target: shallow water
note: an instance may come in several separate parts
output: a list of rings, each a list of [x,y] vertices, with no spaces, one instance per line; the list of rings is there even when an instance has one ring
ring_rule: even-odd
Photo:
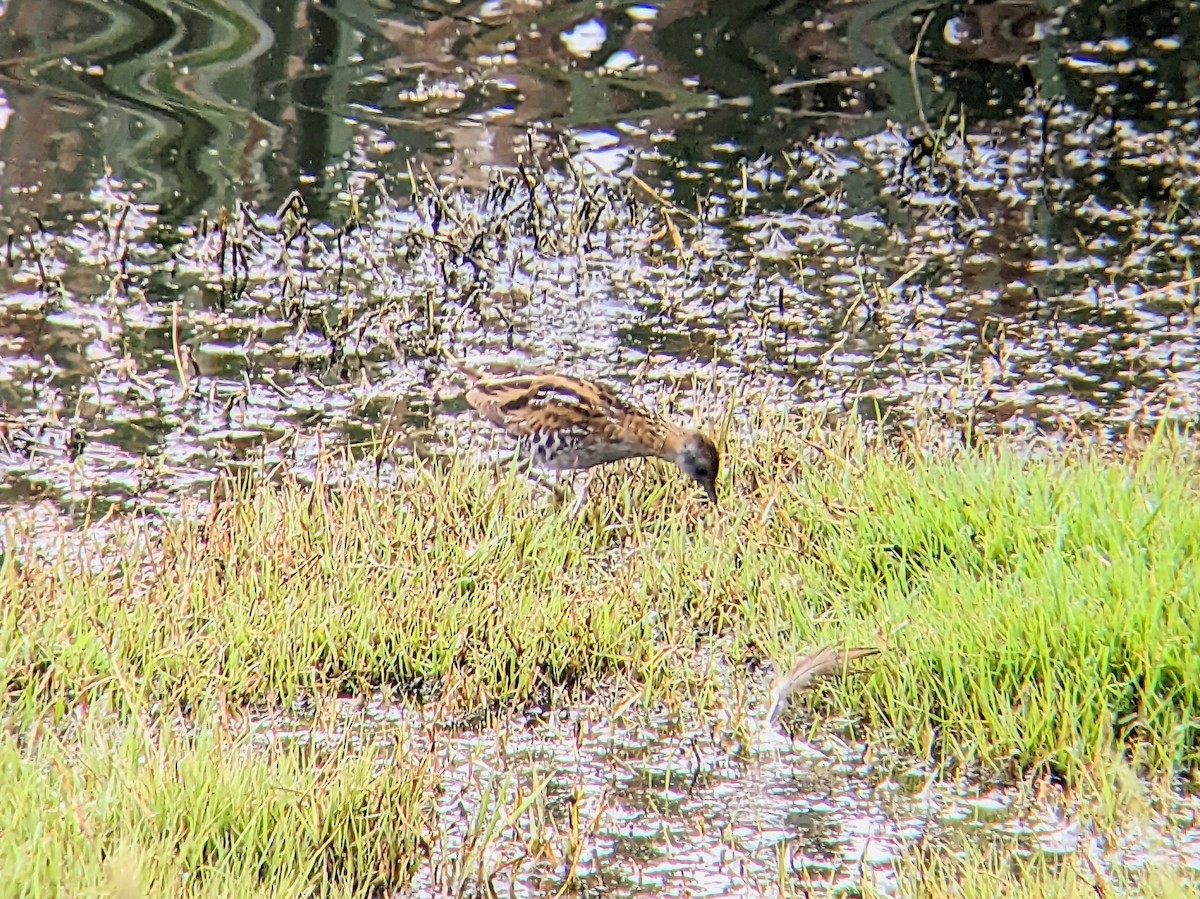
[[[793,739],[750,718],[750,736],[736,737],[725,724],[629,714],[613,716],[613,708],[582,707],[514,718],[482,730],[451,728],[382,703],[343,702],[309,720],[267,715],[252,724],[256,741],[300,741],[321,750],[348,740],[374,746],[384,764],[399,753],[408,761],[431,754],[444,787],[437,797],[439,834],[410,894],[459,894],[483,888],[481,869],[498,894],[556,895],[580,846],[575,872],[582,895],[660,896],[755,896],[807,889],[853,894],[866,883],[889,895],[896,890],[897,864],[916,853],[950,851],[965,844],[1050,859],[1090,854],[1104,871],[1135,870],[1170,857],[1200,876],[1200,836],[1185,824],[1200,815],[1200,799],[1183,796],[1165,813],[1114,835],[1092,829],[1060,791],[1045,784],[986,784],[973,777],[946,781],[925,765],[870,749],[834,723],[808,739]],[[577,841],[572,843],[572,814],[577,816]]]
[[[65,235],[33,235],[4,276],[6,324],[0,344],[0,395],[8,412],[1,457],[7,502],[46,498],[71,507],[169,510],[185,491],[204,491],[220,471],[311,466],[321,452],[347,447],[373,471],[406,466],[407,453],[455,445],[463,425],[441,411],[461,411],[461,385],[438,359],[439,346],[500,370],[552,365],[614,381],[671,415],[721,407],[731,387],[838,414],[851,410],[900,422],[930,408],[964,433],[1022,434],[1149,428],[1164,417],[1191,423],[1199,410],[1195,289],[1150,248],[1104,238],[1112,212],[1070,210],[1077,233],[1126,256],[1138,277],[1112,280],[1112,256],[1032,235],[1004,238],[997,229],[1036,218],[1033,194],[1004,199],[1028,174],[1031,149],[1014,139],[997,151],[964,143],[943,162],[956,179],[942,183],[904,170],[914,144],[890,130],[854,142],[829,140],[756,167],[755,179],[778,186],[740,208],[742,188],[712,180],[714,212],[700,220],[627,180],[590,170],[588,148],[564,153],[541,142],[537,180],[496,172],[487,191],[442,187],[425,177],[415,199],[393,199],[369,189],[360,226],[338,230],[291,208],[279,216],[244,209],[223,230],[205,223],[181,231],[168,247],[154,244],[156,217],[129,189],[108,181],[100,212]],[[840,188],[846,168],[869,174],[889,203],[907,204],[904,229],[889,226],[880,211],[850,209]],[[1197,240],[1190,217],[1156,219],[1149,208],[1143,225],[1186,257]],[[976,286],[996,264],[984,250],[1003,241],[1020,250],[1020,278]],[[1086,117],[1062,115],[1055,126],[1084,141]],[[791,195],[803,211],[769,209]],[[1122,164],[1141,162],[1131,141]],[[1017,252],[1002,259],[1015,278]]]

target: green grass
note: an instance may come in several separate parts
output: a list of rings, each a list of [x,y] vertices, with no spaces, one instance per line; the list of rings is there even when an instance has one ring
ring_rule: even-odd
[[[430,817],[426,794],[432,780],[423,769],[392,760],[382,765],[338,748],[321,757],[298,746],[261,749],[212,730],[190,733],[181,728],[118,727],[101,715],[90,715],[62,738],[48,731],[0,734],[0,820],[0,896],[347,896],[365,896],[383,888],[396,889],[406,884],[422,854],[418,850]]]
[[[1073,776],[1118,745],[1129,747],[1155,771],[1196,762],[1200,719],[1200,517],[1194,449],[1165,435],[1143,451],[1118,460],[1093,448],[1031,458],[1004,446],[946,456],[920,454],[902,460],[876,455],[862,460],[863,473],[855,491],[837,498],[853,510],[828,542],[831,550],[806,568],[861,619],[897,635],[893,645],[903,656],[903,676],[876,678],[862,694],[867,716],[913,738],[926,726],[940,732],[943,746],[964,758],[1015,759],[1026,765],[1050,762]]]
[[[1142,899],[1184,899],[1195,896],[1199,880],[1194,872],[1153,863],[1107,870],[1094,860],[1074,855],[1063,857],[1022,854],[1012,851],[982,851],[967,846],[962,852],[910,857],[900,862],[897,889],[885,892],[868,888],[862,894],[869,899],[896,896],[906,899],[1095,899],[1099,897],[1136,896]]]
[[[722,508],[713,513],[670,468],[649,463],[609,471],[585,520],[576,523],[513,475],[499,479],[464,462],[420,471],[402,487],[386,492],[364,485],[247,487],[203,517],[188,516],[161,537],[83,576],[73,551],[45,561],[18,545],[0,571],[0,589],[13,598],[0,611],[0,640],[9,713],[22,722],[95,699],[194,708],[218,702],[267,703],[334,691],[444,699],[465,710],[526,704],[560,688],[587,690],[615,677],[630,681],[659,706],[727,701],[713,667],[692,663],[717,645],[735,660],[757,655],[784,661],[824,641],[884,646],[873,675],[823,694],[836,712],[850,712],[900,746],[942,758],[1029,769],[1047,765],[1073,779],[1118,749],[1155,774],[1196,765],[1200,686],[1200,489],[1194,444],[1166,433],[1139,447],[1083,446],[1031,452],[1005,445],[938,451],[882,443],[854,426],[820,427],[764,414],[749,448],[732,454]]]
[[[927,760],[1061,775],[1096,809],[1092,820],[1114,823],[1153,806],[1136,774],[1168,779],[1196,765],[1200,690],[1200,455],[1191,439],[1168,432],[1129,446],[951,448],[929,433],[886,442],[857,427],[763,414],[755,422],[754,439],[729,452],[721,509],[713,511],[668,465],[615,466],[596,484],[587,517],[575,522],[516,475],[496,476],[464,460],[413,470],[402,486],[242,484],[204,513],[193,512],[153,535],[120,528],[99,555],[9,532],[0,562],[0,678],[5,700],[0,717],[0,821],[0,868],[15,895],[360,895],[404,885],[440,831],[429,800],[438,782],[417,751],[377,767],[371,750],[251,747],[228,716],[299,699],[382,694],[398,702],[428,703],[446,718],[563,700],[614,684],[657,709],[699,708],[748,733],[762,684],[739,663],[756,658],[786,663],[820,643],[880,646],[869,675],[823,687],[803,699],[814,711],[857,719],[862,734]],[[1088,881],[1064,870],[999,868],[986,857],[956,868],[948,858],[916,877],[911,895],[985,895],[999,877],[1013,895],[1078,895]],[[481,810],[474,826],[483,835],[506,829]],[[483,862],[455,857],[465,876]]]

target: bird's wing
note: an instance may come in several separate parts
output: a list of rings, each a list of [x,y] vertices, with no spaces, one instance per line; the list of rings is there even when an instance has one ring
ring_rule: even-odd
[[[621,418],[637,410],[606,387],[587,380],[555,375],[540,375],[480,380],[467,392],[467,400],[485,419],[516,437],[521,437],[571,431],[596,431],[618,423]]]

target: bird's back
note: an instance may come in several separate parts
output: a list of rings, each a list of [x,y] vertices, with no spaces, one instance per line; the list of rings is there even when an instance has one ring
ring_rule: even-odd
[[[632,456],[649,454],[659,426],[649,413],[620,397],[608,387],[589,380],[560,375],[545,374],[492,379],[480,376],[466,394],[467,402],[491,423],[524,442],[541,463],[558,468],[583,468]]]
[[[607,387],[587,380],[558,375],[531,375],[495,379],[479,378],[467,392],[467,400],[484,418],[515,436],[525,436],[535,433],[582,427],[592,430],[601,430],[630,416],[647,414],[622,399]]]

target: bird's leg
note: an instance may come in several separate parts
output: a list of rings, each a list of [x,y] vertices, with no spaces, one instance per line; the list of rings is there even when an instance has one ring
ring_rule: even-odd
[[[582,474],[581,480],[576,480],[575,489],[575,501],[570,510],[570,517],[575,518],[581,517],[589,495],[590,483],[592,475],[592,469],[587,469]]]
[[[504,470],[510,466],[514,466],[529,480],[552,494],[558,502],[563,502],[565,499],[557,478],[553,479],[540,474],[533,463],[529,460],[523,457],[519,450],[512,451],[500,451],[489,455],[486,460],[488,464],[498,470]]]
[[[482,460],[486,465],[499,472],[506,473],[510,468],[514,468],[523,475],[537,480],[537,477],[533,474],[530,463],[516,450],[497,450],[483,456]]]
[[[556,473],[555,477],[552,478],[539,474],[531,469],[527,472],[527,476],[535,483],[549,491],[557,502],[561,504],[565,499],[564,492],[561,486],[561,472]]]
[[[518,453],[514,450],[495,450],[485,454],[481,454],[480,459],[485,465],[499,469],[511,464],[518,459]]]
[[[537,464],[518,449],[517,450],[493,452],[486,457],[487,464],[499,470],[515,465],[521,473],[531,481],[551,493],[557,503],[564,506],[572,492],[575,496],[569,512],[571,518],[580,518],[587,501],[592,473],[591,469],[582,472],[555,469],[551,477],[540,472]],[[572,491],[563,490],[562,480],[569,474],[572,478]]]

